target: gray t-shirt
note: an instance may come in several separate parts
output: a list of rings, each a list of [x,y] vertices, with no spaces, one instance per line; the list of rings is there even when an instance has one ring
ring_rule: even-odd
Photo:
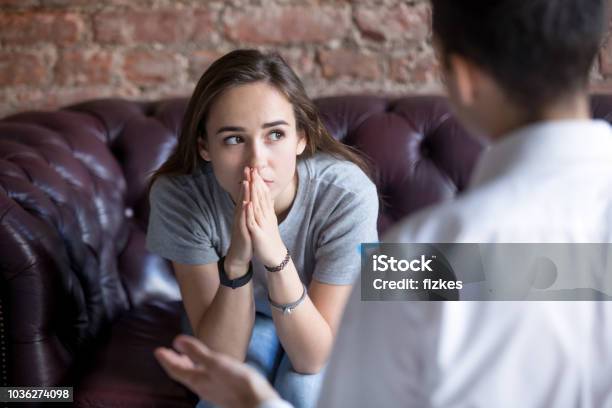
[[[353,283],[360,270],[360,244],[378,241],[376,225],[378,210],[378,198],[375,186],[355,164],[337,159],[327,154],[319,153],[312,157],[300,160],[297,165],[298,177],[298,187],[295,199],[285,219],[279,225],[280,235],[291,256],[302,282],[308,285],[313,278],[322,283],[342,285]],[[193,174],[168,177],[163,175],[153,185],[150,194],[150,213],[147,237],[147,249],[165,258],[181,264],[208,264],[217,262],[219,258],[227,253],[231,239],[231,228],[235,206],[229,194],[219,185],[209,164],[202,164]],[[271,315],[267,299],[266,271],[258,260],[254,259],[254,289],[257,311]]]

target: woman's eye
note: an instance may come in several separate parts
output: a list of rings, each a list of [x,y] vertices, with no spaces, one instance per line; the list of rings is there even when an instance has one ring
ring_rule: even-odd
[[[225,145],[233,145],[238,144],[243,142],[243,141],[242,137],[238,136],[230,136],[223,139]]]
[[[284,133],[280,131],[272,131],[269,135],[270,140],[275,141],[277,141],[283,138],[284,137]]]

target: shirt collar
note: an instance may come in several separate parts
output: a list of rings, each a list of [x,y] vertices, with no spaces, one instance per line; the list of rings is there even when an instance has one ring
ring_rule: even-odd
[[[608,122],[601,120],[565,120],[558,121],[535,123],[511,132],[490,146],[483,152],[478,160],[470,182],[470,188],[477,187],[501,176],[518,171],[522,174],[544,168],[563,168],[569,164],[584,163],[592,163],[596,161],[604,161],[608,164],[612,163],[612,132]]]

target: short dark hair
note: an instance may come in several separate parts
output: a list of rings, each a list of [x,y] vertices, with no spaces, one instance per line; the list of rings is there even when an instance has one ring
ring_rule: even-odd
[[[545,106],[559,98],[585,89],[588,83],[590,70],[601,44],[607,25],[606,0],[432,0],[433,12],[433,31],[441,49],[442,64],[448,64],[448,55],[455,54],[463,56],[487,71],[498,83],[513,102],[526,109],[537,109]]]

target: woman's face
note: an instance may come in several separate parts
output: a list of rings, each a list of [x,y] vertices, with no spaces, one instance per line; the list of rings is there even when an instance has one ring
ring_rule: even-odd
[[[283,197],[291,201],[294,197],[284,197],[294,191],[296,176],[296,156],[305,151],[306,139],[302,133],[297,133],[293,105],[274,87],[264,82],[256,82],[251,84],[237,86],[224,91],[216,100],[211,107],[206,125],[206,140],[200,140],[199,151],[203,159],[211,162],[216,177],[221,186],[230,194],[235,202],[238,198],[245,167],[256,168],[270,190],[272,196],[275,200]]]

